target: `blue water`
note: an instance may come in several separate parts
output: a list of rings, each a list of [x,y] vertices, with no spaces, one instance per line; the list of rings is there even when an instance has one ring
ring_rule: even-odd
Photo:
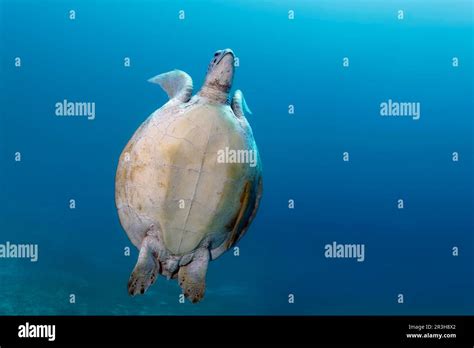
[[[23,259],[0,259],[0,314],[337,314],[474,314],[473,207],[473,6],[471,1],[436,0],[412,1],[250,1],[24,1],[0,0],[0,243],[36,243],[40,246],[38,263]],[[264,169],[264,194],[257,217],[240,244],[240,257],[229,252],[209,265],[206,297],[200,304],[179,304],[179,284],[160,278],[144,296],[130,298],[125,286],[138,254],[134,248],[130,257],[124,256],[124,248],[131,245],[119,222],[114,203],[114,177],[119,155],[129,138],[145,118],[168,100],[165,93],[146,79],[178,67],[192,76],[197,93],[214,51],[230,46],[239,58],[233,88],[242,89],[254,114],[248,117],[261,153]],[[55,117],[55,103],[65,100],[96,102],[96,119]],[[421,103],[421,119],[380,117],[379,104],[389,100]],[[332,242],[365,244],[365,261],[324,258],[324,246]],[[350,67],[343,68],[342,57],[349,57]],[[404,20],[397,20],[397,10],[404,9]],[[397,209],[397,199],[404,199],[404,210]],[[76,10],[76,20],[69,20],[69,10]],[[288,20],[288,10],[295,10],[295,20]],[[452,67],[452,57],[459,57],[459,67]],[[452,162],[452,152],[459,152],[459,162]],[[76,199],[76,209],[69,209],[69,199]],[[344,151],[349,152],[350,162],[341,160]],[[124,67],[124,57],[131,58],[131,67]],[[185,10],[185,20],[178,20],[179,10]],[[294,199],[295,209],[288,209],[288,199]],[[397,303],[397,294],[404,294],[404,303]],[[296,109],[293,115],[287,114],[290,103]],[[21,57],[21,67],[15,67],[15,57]],[[15,152],[21,152],[21,162],[15,162]],[[295,303],[288,303],[288,294],[294,294]],[[459,256],[453,256],[452,248],[459,247]],[[71,293],[77,297],[74,304],[69,303]]]

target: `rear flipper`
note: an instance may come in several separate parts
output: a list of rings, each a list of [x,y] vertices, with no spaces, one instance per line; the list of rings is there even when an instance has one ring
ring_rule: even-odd
[[[205,281],[210,255],[209,249],[205,246],[197,250],[194,254],[192,261],[186,265],[180,266],[178,273],[178,279],[184,295],[193,303],[197,303],[204,297],[205,287]]]
[[[158,256],[159,244],[157,238],[152,235],[148,235],[143,239],[137,263],[130,277],[128,284],[128,291],[131,296],[138,294],[144,294],[147,289],[155,282],[158,276],[160,268],[157,256]]]

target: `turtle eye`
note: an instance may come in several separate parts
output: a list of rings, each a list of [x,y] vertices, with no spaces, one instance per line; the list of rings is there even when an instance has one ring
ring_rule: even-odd
[[[215,53],[214,56],[215,57],[217,57],[219,55],[219,51]]]

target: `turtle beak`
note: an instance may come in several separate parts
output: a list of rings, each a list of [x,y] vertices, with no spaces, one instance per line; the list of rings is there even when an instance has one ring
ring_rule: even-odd
[[[219,98],[222,99],[226,98],[232,85],[233,76],[235,70],[234,66],[235,62],[235,57],[233,51],[230,49],[216,51],[211,61],[209,64],[202,92],[205,88],[216,91],[221,94]],[[209,98],[217,97],[215,95]],[[205,90],[203,93],[206,94]]]
[[[226,55],[231,54],[234,59],[235,55],[231,49],[229,48],[226,49],[217,51],[215,54],[216,58],[216,63],[214,64],[218,64]]]

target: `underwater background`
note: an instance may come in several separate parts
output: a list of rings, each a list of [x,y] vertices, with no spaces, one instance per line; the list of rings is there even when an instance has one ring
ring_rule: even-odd
[[[0,315],[34,314],[47,315],[214,315],[474,314],[473,179],[473,1],[436,0],[412,1],[260,1],[26,1],[0,0],[0,242],[39,244],[38,260],[0,258]],[[114,202],[114,178],[120,152],[139,125],[168,99],[159,86],[146,82],[149,77],[177,68],[193,76],[195,94],[199,89],[214,51],[231,47],[239,59],[232,89],[241,88],[253,114],[248,116],[263,160],[264,194],[257,217],[239,244],[240,256],[230,251],[208,266],[206,298],[199,304],[180,303],[178,282],[160,277],[144,296],[129,297],[126,286],[138,254],[120,225]],[[380,117],[380,103],[390,100],[421,103],[421,119]],[[333,242],[365,244],[365,260],[325,258],[324,246]],[[55,104],[64,100],[96,103],[96,118],[55,116]],[[131,256],[124,256],[125,247],[132,247]],[[398,199],[404,199],[404,209],[398,209]],[[343,162],[343,153],[348,151],[350,160]],[[124,66],[125,57],[130,57],[130,67]],[[70,209],[71,198],[77,203],[75,209]],[[459,160],[453,161],[453,152],[458,152]],[[22,66],[14,66],[18,56]],[[19,151],[22,161],[14,161]],[[350,66],[342,65],[346,56]]]

